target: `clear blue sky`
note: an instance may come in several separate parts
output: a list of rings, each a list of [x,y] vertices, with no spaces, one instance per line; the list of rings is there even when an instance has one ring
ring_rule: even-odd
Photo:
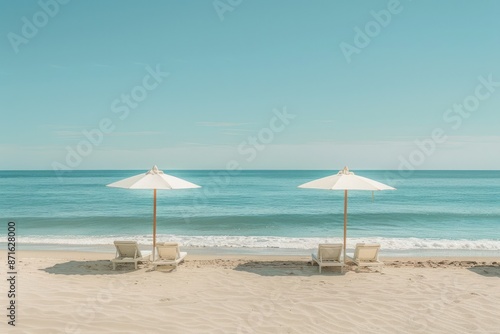
[[[0,131],[0,169],[51,169],[55,166],[79,169],[145,169],[156,163],[163,169],[190,169],[225,168],[228,161],[236,161],[243,169],[339,169],[348,164],[353,169],[399,169],[410,164],[417,169],[500,169],[500,84],[485,86],[484,81],[500,82],[500,1],[395,1],[263,0],[221,1],[72,1],[54,6],[55,0],[42,0],[53,16],[48,15],[37,1],[1,1],[0,6]],[[104,119],[108,132],[90,142],[83,132],[96,130]],[[148,67],[170,73],[157,84],[149,75]],[[134,92],[140,100],[133,110],[121,98]],[[287,125],[277,118],[273,110],[295,115]],[[470,111],[449,110],[455,104],[466,104]],[[439,141],[430,145],[431,133],[440,130]],[[419,147],[415,141],[425,141],[427,146]],[[379,24],[371,11],[379,13]]]

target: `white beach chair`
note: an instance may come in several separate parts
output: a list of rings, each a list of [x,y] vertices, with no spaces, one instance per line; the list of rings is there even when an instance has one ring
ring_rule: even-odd
[[[157,258],[152,262],[155,268],[160,265],[166,265],[173,266],[176,268],[179,263],[183,261],[187,254],[187,252],[180,252],[179,244],[174,242],[166,242],[164,243],[157,243],[156,248],[157,252],[156,253]]]
[[[380,244],[376,244],[358,243],[356,246],[353,258],[347,257],[360,267],[362,266],[369,267],[375,266],[380,268],[385,264],[381,261],[380,261],[378,256],[380,248]]]
[[[339,243],[340,244],[319,244],[318,249],[318,254],[312,254],[312,260],[319,265],[319,273],[321,273],[322,267],[331,266],[341,267],[341,274],[343,271],[344,262],[341,258],[343,244]]]
[[[143,251],[141,252],[136,241],[113,241],[116,248],[116,253],[115,258],[111,260],[113,266],[113,270],[116,270],[116,265],[119,263],[134,263],[136,270],[137,268],[137,262],[146,262],[150,260],[151,251]]]

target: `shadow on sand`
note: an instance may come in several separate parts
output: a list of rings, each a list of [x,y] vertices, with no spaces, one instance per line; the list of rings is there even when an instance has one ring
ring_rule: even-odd
[[[495,277],[500,278],[500,266],[498,265],[479,265],[469,268],[468,269],[468,270],[480,275],[487,277]]]
[[[313,266],[311,262],[297,261],[251,261],[237,265],[234,270],[238,271],[243,271],[265,276],[314,276],[318,275],[327,276],[341,276],[340,268],[323,268],[321,275],[319,272],[318,266]]]
[[[129,264],[117,265],[116,270],[112,270],[112,263],[108,260],[98,260],[94,261],[72,261],[56,264],[53,266],[45,268],[40,270],[44,271],[50,274],[69,275],[118,275],[136,271],[133,264]],[[145,264],[139,264],[137,271],[145,268]]]

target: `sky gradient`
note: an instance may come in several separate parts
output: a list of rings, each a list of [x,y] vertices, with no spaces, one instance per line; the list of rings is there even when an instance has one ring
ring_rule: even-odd
[[[500,19],[500,1],[301,1],[297,0],[207,1],[55,1],[1,1],[0,5],[0,111],[0,169],[147,169],[155,164],[164,169],[223,169],[234,163],[244,169],[340,169],[346,164],[355,169],[500,169]]]

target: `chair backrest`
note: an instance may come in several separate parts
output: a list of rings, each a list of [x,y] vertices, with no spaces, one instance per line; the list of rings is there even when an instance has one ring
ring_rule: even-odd
[[[380,248],[380,244],[373,244],[358,243],[356,246],[354,255],[354,259],[362,261],[374,261],[378,260],[378,253]]]
[[[117,252],[120,257],[129,257],[133,258],[140,257],[142,256],[137,243],[136,241],[114,241],[114,244],[116,248]]]
[[[318,258],[322,261],[340,261],[341,256],[342,252],[342,244],[319,244],[318,249]]]
[[[172,242],[167,242],[163,243],[159,243],[156,245],[158,257],[165,260],[175,260],[179,258],[180,256],[180,252],[178,243]]]

